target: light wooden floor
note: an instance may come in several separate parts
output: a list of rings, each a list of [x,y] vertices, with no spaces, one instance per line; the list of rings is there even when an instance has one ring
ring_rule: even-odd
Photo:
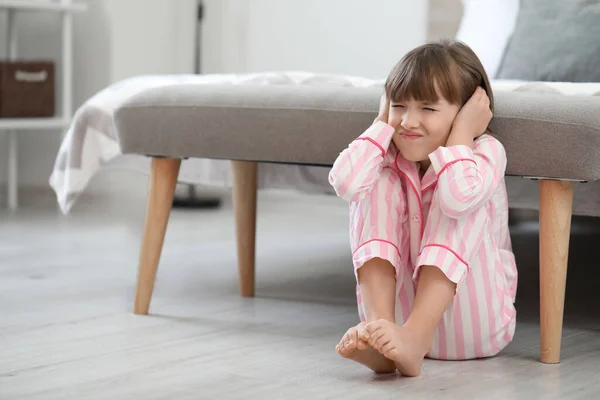
[[[357,320],[348,245],[346,209],[339,199],[271,194],[259,196],[257,298],[244,300],[238,296],[232,212],[229,204],[214,212],[174,210],[168,231],[150,316],[134,316],[131,312],[141,226],[143,218],[143,199],[103,204],[80,203],[69,217],[59,216],[54,205],[27,206],[14,215],[0,210],[0,399],[239,399],[262,398],[285,399],[365,398],[518,399],[600,399],[600,295],[596,287],[600,276],[596,254],[600,225],[596,220],[576,221],[572,240],[562,364],[550,366],[537,363],[539,338],[537,291],[537,235],[535,224],[524,223],[514,227],[513,238],[521,275],[518,300],[519,322],[515,341],[498,357],[484,361],[454,362],[426,361],[422,377],[411,379],[394,376],[378,376],[336,355],[333,348],[345,330]]]

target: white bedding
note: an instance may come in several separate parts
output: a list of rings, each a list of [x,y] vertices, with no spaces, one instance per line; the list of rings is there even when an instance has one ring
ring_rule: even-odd
[[[149,170],[149,159],[140,155],[121,155],[116,138],[113,113],[127,99],[145,89],[175,84],[216,84],[299,85],[324,85],[366,87],[383,87],[383,81],[349,76],[315,74],[303,72],[286,72],[236,75],[204,75],[142,76],[121,81],[97,93],[78,109],[60,147],[50,179],[50,184],[56,194],[59,205],[63,213],[67,214],[92,177],[101,170],[111,168],[134,170],[147,174]],[[259,164],[259,188],[292,189],[313,193],[333,194],[327,180],[328,168],[290,165]],[[231,185],[229,161],[201,159],[183,160],[179,178],[180,182],[203,185],[227,187]],[[511,81],[493,81],[492,85],[495,91],[542,91],[570,95],[600,95],[600,84],[546,83]],[[523,198],[521,189],[518,194]]]

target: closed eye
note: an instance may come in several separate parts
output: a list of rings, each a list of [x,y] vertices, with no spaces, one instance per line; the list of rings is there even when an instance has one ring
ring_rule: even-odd
[[[399,107],[404,108],[404,105],[400,104],[394,104],[390,106],[394,108],[396,107]]]
[[[431,108],[425,107],[424,109],[428,111],[432,111],[433,112],[438,111],[436,110]]]

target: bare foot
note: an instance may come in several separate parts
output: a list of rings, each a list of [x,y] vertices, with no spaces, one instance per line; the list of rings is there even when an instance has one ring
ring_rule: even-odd
[[[394,361],[395,365],[403,375],[414,377],[420,374],[424,357],[429,349],[421,336],[415,334],[404,327],[386,320],[381,319],[366,324],[359,337],[387,358]]]
[[[364,329],[365,323],[361,323],[356,326],[349,329],[342,338],[336,348],[337,353],[344,357],[364,365],[377,373],[388,373],[395,372],[396,368],[393,361],[387,358],[369,346],[366,342],[359,339],[359,332]]]

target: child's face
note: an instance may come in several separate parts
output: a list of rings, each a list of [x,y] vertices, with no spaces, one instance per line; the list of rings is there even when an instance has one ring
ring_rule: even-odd
[[[393,138],[393,143],[405,158],[410,161],[421,162],[421,167],[428,167],[430,163],[428,155],[441,146],[445,146],[452,127],[452,123],[460,109],[459,105],[451,104],[439,95],[439,101],[433,104],[412,100],[400,102],[390,102],[390,106],[388,122],[395,130]]]

